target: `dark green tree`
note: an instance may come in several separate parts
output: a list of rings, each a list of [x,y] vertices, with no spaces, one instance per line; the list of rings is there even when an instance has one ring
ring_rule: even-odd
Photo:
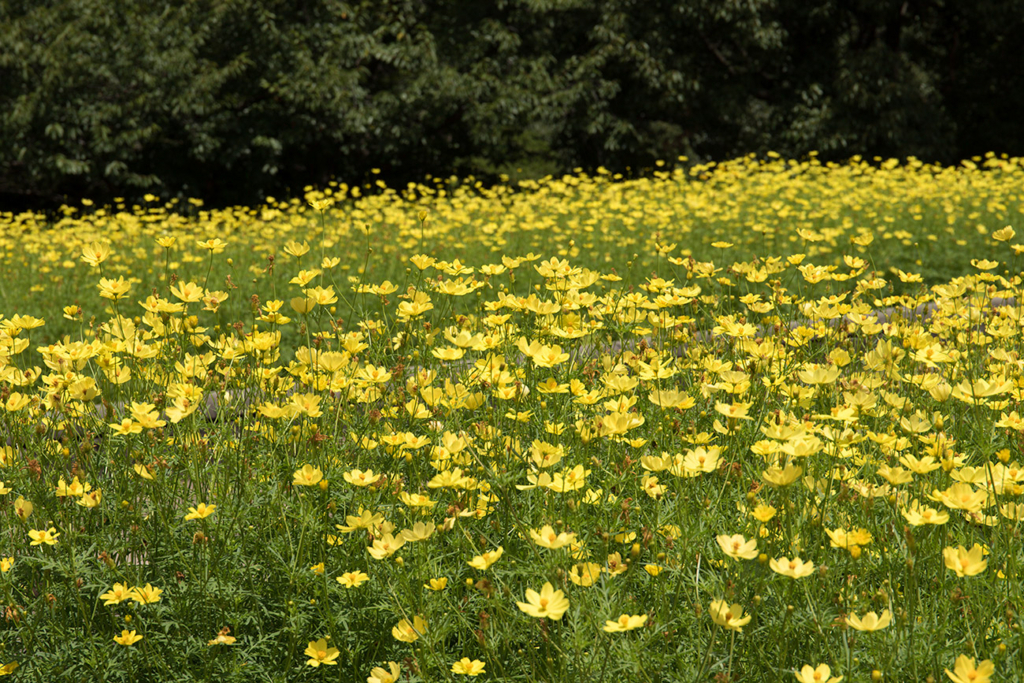
[[[199,196],[219,204],[256,201],[268,194],[294,193],[332,177],[362,183],[377,168],[392,186],[432,174],[474,174],[492,179],[521,167],[533,174],[583,168],[639,169],[681,155],[705,159],[772,150],[794,157],[816,150],[831,160],[859,155],[910,156],[948,162],[990,150],[1024,154],[1024,56],[1013,37],[1024,30],[1024,0],[982,0],[967,4],[936,0],[756,0],[737,4],[708,0],[377,0],[201,0],[164,4],[133,0],[0,0],[0,200],[7,206],[54,206],[67,197]]]

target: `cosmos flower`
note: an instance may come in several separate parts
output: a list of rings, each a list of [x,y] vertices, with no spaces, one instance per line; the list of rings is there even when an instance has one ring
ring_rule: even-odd
[[[135,630],[130,631],[126,630],[122,630],[121,635],[113,637],[113,640],[119,644],[125,646],[130,646],[142,640],[143,636],[137,634]]]
[[[396,683],[400,675],[401,670],[398,664],[393,661],[388,661],[388,671],[381,667],[375,667],[371,670],[370,675],[367,679],[367,683]]]
[[[528,615],[537,618],[547,618],[560,620],[569,607],[569,601],[561,590],[555,590],[550,582],[546,582],[539,593],[531,589],[525,591],[526,602],[516,602],[519,609]]]
[[[957,577],[967,577],[979,574],[987,568],[987,562],[984,558],[983,548],[979,544],[975,544],[969,551],[963,546],[944,548],[943,553],[945,566],[956,573]]]
[[[28,533],[32,540],[30,545],[35,546],[43,544],[52,546],[58,543],[57,537],[61,534],[52,527],[46,530],[30,530]]]
[[[784,556],[777,559],[770,559],[769,564],[770,568],[777,573],[796,579],[808,576],[814,571],[815,567],[812,561],[804,562],[799,557],[795,557],[791,560]]]
[[[714,600],[710,606],[710,614],[714,622],[718,625],[729,630],[740,632],[742,631],[742,627],[751,621],[752,615],[744,615],[742,606],[738,604],[730,604],[723,600]]]
[[[163,590],[159,588],[155,588],[151,584],[147,583],[145,587],[132,589],[131,599],[141,604],[152,604],[160,602]]]
[[[831,677],[831,668],[826,664],[819,664],[816,668],[809,665],[804,665],[800,671],[795,673],[795,677],[799,683],[839,683],[843,680],[844,676]]]
[[[114,605],[118,604],[125,600],[133,599],[133,589],[122,583],[115,583],[109,591],[99,596],[105,606]]]
[[[451,670],[452,673],[471,676],[476,676],[485,673],[485,662],[476,659],[472,660],[468,658],[463,658],[452,665]]]
[[[337,648],[329,647],[325,638],[322,638],[318,640],[309,642],[304,654],[308,656],[307,665],[317,668],[321,665],[337,665],[336,660],[341,653]]]
[[[975,659],[963,655],[957,657],[954,666],[954,671],[945,668],[946,675],[955,683],[990,683],[992,675],[994,674],[994,663],[990,660],[985,660],[975,664]]]
[[[745,559],[749,560],[756,559],[758,555],[756,539],[746,540],[744,536],[739,534],[730,536],[723,534],[716,537],[716,540],[724,553],[729,557],[735,560]]]
[[[189,511],[184,518],[186,520],[192,520],[203,519],[211,515],[216,510],[216,505],[206,505],[205,503],[201,503],[194,507],[189,507]]]
[[[363,583],[369,581],[369,575],[357,570],[355,571],[347,572],[335,578],[338,583],[347,588],[355,588],[359,586]]]
[[[648,621],[648,614],[636,615],[621,614],[616,620],[607,620],[602,630],[609,632],[622,632],[632,630],[641,627]]]
[[[416,614],[411,622],[407,619],[400,620],[392,629],[392,634],[394,638],[400,641],[410,643],[414,642],[423,634],[427,632],[428,626],[426,620],[422,617]]]
[[[480,555],[476,556],[467,562],[470,566],[481,571],[487,570],[492,565],[503,555],[503,547],[499,546],[498,548],[492,551],[487,551]]]
[[[300,486],[312,486],[317,484],[323,479],[323,474],[320,469],[309,464],[305,464],[293,473],[293,485]]]
[[[886,628],[891,622],[892,615],[888,609],[885,609],[880,616],[873,611],[869,612],[861,619],[855,614],[848,615],[845,622],[851,627],[859,631],[871,632]]]

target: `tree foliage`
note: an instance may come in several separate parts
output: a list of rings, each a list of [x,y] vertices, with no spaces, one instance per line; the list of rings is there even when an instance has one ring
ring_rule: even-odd
[[[864,155],[910,156],[947,162],[989,150],[1024,153],[1024,131],[1018,123],[1024,98],[1024,57],[1012,37],[1024,33],[1024,0],[953,3],[943,0],[752,0],[743,3],[712,0],[453,0],[197,0],[185,3],[153,3],[140,0],[0,0],[0,192],[9,204],[55,204],[67,196],[199,195],[216,203],[247,202],[335,177],[359,181],[375,167],[393,184],[433,173],[545,173],[580,167],[638,168],[664,157],[716,158],[772,150],[795,157],[816,149],[827,159]]]

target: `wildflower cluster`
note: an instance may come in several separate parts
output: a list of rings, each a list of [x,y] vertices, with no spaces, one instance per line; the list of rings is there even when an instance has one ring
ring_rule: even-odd
[[[71,265],[34,234],[31,217],[8,218],[3,235],[33,244],[40,274],[88,272],[96,288],[58,298],[0,315],[0,492],[5,520],[0,580],[6,620],[31,635],[3,643],[4,668],[71,667],[79,644],[95,674],[126,669],[156,680],[194,669],[196,677],[321,675],[333,668],[357,671],[371,683],[472,676],[569,680],[653,678],[670,666],[709,676],[835,682],[880,674],[898,680],[943,675],[957,682],[1024,673],[1003,651],[1021,646],[1019,523],[1024,519],[1022,305],[1016,231],[1006,223],[986,229],[986,257],[963,256],[959,274],[926,286],[912,269],[879,270],[879,245],[903,231],[885,220],[827,228],[834,180],[844,178],[847,202],[886,205],[893,177],[937,184],[970,177],[980,197],[1021,176],[1019,162],[990,157],[988,170],[779,164],[792,171],[789,198],[819,223],[787,218],[783,200],[753,226],[758,252],[738,215],[732,231],[704,232],[708,256],[678,248],[723,187],[777,176],[748,161],[698,171],[705,184],[652,208],[642,198],[681,179],[670,173],[651,186],[581,178],[547,182],[518,197],[384,195],[355,202],[356,192],[308,193],[315,215],[298,202],[233,215],[242,238],[214,229],[214,218],[72,217],[80,244]],[[646,260],[610,261],[596,219],[519,225],[509,209],[531,201],[563,216],[576,204],[619,220]],[[432,200],[475,228],[475,259],[459,252],[464,233],[433,227]],[[957,239],[978,216],[953,203],[938,223]],[[508,244],[516,230],[548,248],[543,255]],[[359,259],[348,259],[357,220],[367,241]],[[124,242],[101,239],[113,224],[132,237]],[[46,338],[55,319],[71,323],[68,333]],[[215,264],[227,268],[222,291],[210,280]],[[821,198],[821,216],[804,206],[803,193]],[[255,253],[271,259],[239,269]],[[692,226],[669,231],[683,213]],[[854,168],[878,182],[858,184]],[[1010,199],[986,210],[1008,213]]]

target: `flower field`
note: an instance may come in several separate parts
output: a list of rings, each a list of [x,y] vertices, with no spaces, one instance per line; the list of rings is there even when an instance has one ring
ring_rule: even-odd
[[[80,201],[57,218],[0,213],[0,676],[37,681],[660,681],[1015,681],[1024,679],[1021,522],[1024,518],[1024,370],[1019,229],[1024,215],[1024,161],[991,155],[952,167],[858,159],[842,165],[749,158],[681,170],[661,165],[650,178],[629,180],[601,172],[486,189],[471,180],[435,179],[405,188],[332,186],[257,207],[207,211],[200,202],[103,207]]]

